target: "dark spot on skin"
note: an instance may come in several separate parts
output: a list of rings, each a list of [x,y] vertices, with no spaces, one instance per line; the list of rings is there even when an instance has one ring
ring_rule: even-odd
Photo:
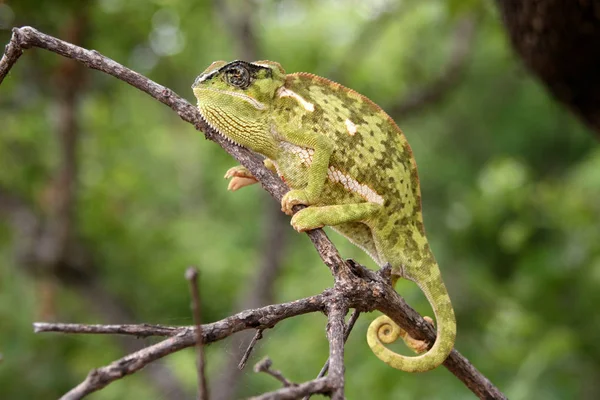
[[[395,180],[394,177],[389,177],[388,180],[389,183],[394,183]]]
[[[317,132],[318,130],[318,128],[316,127],[314,127],[312,128],[314,132]]]
[[[340,111],[338,107],[336,107],[334,108],[335,112],[339,112]]]
[[[363,154],[362,153],[358,153],[360,154],[358,155],[361,160],[363,158]]]
[[[328,104],[329,103],[327,99],[325,99],[327,98],[323,99],[323,103]]]
[[[374,134],[373,130],[370,130],[370,136],[372,136],[373,138]]]
[[[374,149],[371,145],[368,150],[369,150],[369,152],[373,153],[374,151]]]
[[[337,118],[338,123],[339,122],[343,122],[343,120],[339,115]]]
[[[290,107],[286,107],[285,109],[286,111],[290,111]]]

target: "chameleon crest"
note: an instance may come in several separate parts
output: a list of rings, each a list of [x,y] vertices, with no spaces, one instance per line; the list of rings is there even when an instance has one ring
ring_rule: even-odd
[[[442,363],[453,348],[456,332],[454,312],[437,264],[426,239],[421,209],[421,197],[416,165],[411,149],[400,129],[386,113],[369,99],[350,89],[321,77],[306,73],[287,74],[278,63],[267,61],[248,62],[240,61],[216,61],[196,79],[193,88],[201,115],[217,131],[230,141],[266,156],[265,165],[278,173],[291,189],[282,200],[282,210],[292,216],[292,206],[300,204],[308,206],[293,215],[291,225],[299,232],[330,226],[368,253],[380,265],[391,264],[394,281],[401,277],[414,281],[424,293],[432,306],[437,322],[437,339],[428,351],[427,344],[412,339],[387,316],[381,316],[371,323],[367,336],[368,344],[376,355],[388,365],[404,371],[421,372],[433,369]],[[245,168],[238,166],[227,171],[225,178],[231,178],[229,189],[234,190],[255,183],[256,179]],[[402,356],[383,346],[394,341],[401,336],[410,347],[423,354],[413,357]]]

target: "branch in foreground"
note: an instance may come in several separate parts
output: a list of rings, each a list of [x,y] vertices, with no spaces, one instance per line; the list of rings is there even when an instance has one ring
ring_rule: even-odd
[[[181,327],[176,334],[160,342],[128,355],[106,366],[91,371],[85,380],[60,399],[64,400],[82,399],[85,395],[98,391],[114,381],[136,372],[150,363],[175,352],[195,345],[197,340],[195,327]],[[208,343],[224,339],[234,333],[246,329],[262,328],[267,329],[284,319],[307,313],[325,310],[325,304],[332,301],[330,293],[324,292],[323,294],[292,302],[268,306],[253,310],[248,310],[214,323],[202,325],[203,343]],[[66,328],[68,332],[74,332],[75,324],[45,324],[37,323],[33,326],[46,328],[43,331],[66,332],[60,329]],[[76,325],[80,333],[100,333],[98,328],[92,329],[87,328],[83,325]],[[117,333],[134,334],[131,330],[124,330]],[[164,333],[163,329],[156,330],[153,326],[148,329]]]
[[[99,70],[126,82],[143,91],[175,111],[180,117],[205,133],[206,137],[218,143],[252,173],[272,196],[279,200],[288,189],[274,174],[263,166],[262,159],[248,150],[231,144],[211,129],[192,105],[169,89],[150,80],[95,51],[86,50],[37,31],[31,27],[13,28],[13,35],[0,62],[0,84],[21,55],[24,48],[39,47],[76,60],[91,68]],[[345,307],[353,307],[365,311],[376,308],[385,313],[415,338],[428,340],[433,343],[435,338],[435,332],[392,288],[371,271],[365,270],[362,276],[355,276],[322,230],[318,229],[307,233],[323,261],[330,269],[334,277],[336,288],[342,291],[346,302]],[[96,376],[101,369],[92,372],[86,381],[90,380],[101,385],[94,391],[123,376],[134,372],[156,359],[186,346],[181,347],[181,339],[176,341],[178,335],[126,357],[104,368],[106,370],[101,378],[110,379],[106,382]],[[506,397],[454,349],[444,364],[452,372],[471,390],[481,398],[502,399]],[[321,311],[310,307],[298,311],[301,313]],[[194,343],[193,335],[184,337],[188,338],[187,346]],[[329,382],[328,377],[312,382]],[[176,342],[175,346],[164,345],[165,342]],[[261,326],[260,322],[256,321],[254,328]],[[245,326],[243,322],[239,322],[237,326]],[[225,335],[230,335],[233,331],[226,331]],[[73,390],[81,390],[82,384]],[[300,396],[313,392],[302,392]],[[116,369],[118,375],[111,374]],[[137,359],[131,356],[140,355]],[[294,211],[302,208],[297,206]]]

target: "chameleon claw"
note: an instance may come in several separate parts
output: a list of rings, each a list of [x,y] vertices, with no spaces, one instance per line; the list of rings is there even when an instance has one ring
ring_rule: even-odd
[[[246,186],[249,186],[254,184],[258,181],[254,178],[237,177],[233,177],[229,182],[227,190],[232,191],[236,191]]]
[[[247,186],[257,183],[257,179],[244,167],[240,165],[238,165],[227,170],[224,176],[225,179],[231,179],[228,185],[228,191],[235,191]]]

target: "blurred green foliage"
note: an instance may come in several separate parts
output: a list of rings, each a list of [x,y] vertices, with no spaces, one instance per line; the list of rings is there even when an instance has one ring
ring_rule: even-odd
[[[443,70],[452,49],[452,32],[458,19],[470,12],[477,15],[476,41],[461,80],[442,101],[397,121],[410,141],[419,163],[427,230],[457,310],[459,328],[457,348],[512,399],[600,398],[600,345],[600,321],[600,147],[589,132],[526,73],[510,50],[492,2],[467,1],[320,1],[264,0],[251,3],[260,58],[279,61],[289,71],[306,71],[335,77],[386,108],[436,78]],[[162,105],[118,80],[88,69],[78,101],[80,128],[76,229],[92,253],[104,288],[125,303],[140,323],[191,324],[188,291],[183,275],[187,265],[198,265],[202,275],[204,320],[218,320],[236,311],[236,300],[251,283],[264,247],[265,209],[278,206],[256,186],[231,195],[221,175],[234,163],[229,156]],[[100,0],[96,2],[19,0],[0,3],[0,43],[8,43],[11,26],[31,25],[48,34],[61,36],[61,29],[70,19],[87,14],[87,34],[81,45],[101,52],[192,100],[191,82],[212,60],[238,58],[235,33],[215,9],[216,2],[180,0]],[[110,337],[34,335],[30,324],[38,319],[41,297],[35,278],[15,262],[15,237],[8,224],[0,220],[0,399],[56,398],[85,377],[88,371],[122,356],[122,350]],[[38,205],[58,164],[56,96],[60,90],[54,77],[61,57],[41,50],[27,51],[0,88],[0,185]],[[346,349],[347,396],[352,399],[423,398],[463,399],[473,395],[443,367],[426,374],[408,375],[386,367],[371,354],[363,337],[372,315],[361,317]],[[285,321],[267,332],[254,358],[268,354],[289,379],[298,382],[314,378],[328,354],[323,315],[308,315]],[[282,272],[275,285],[276,301],[287,301],[317,293],[333,282],[305,236],[290,232]],[[83,295],[66,286],[59,286],[54,319],[65,322],[103,322]],[[91,397],[95,399],[160,398],[138,374],[115,383]],[[194,355],[191,350],[161,359],[191,392],[195,384]],[[278,387],[271,377],[245,372],[239,395],[246,396]],[[232,344],[228,340],[208,347],[209,381],[216,379]],[[430,313],[425,300],[413,285],[403,283],[398,290],[421,312]],[[365,255],[332,233],[343,255],[374,266]],[[365,46],[355,47],[358,36],[370,24],[381,24]]]

